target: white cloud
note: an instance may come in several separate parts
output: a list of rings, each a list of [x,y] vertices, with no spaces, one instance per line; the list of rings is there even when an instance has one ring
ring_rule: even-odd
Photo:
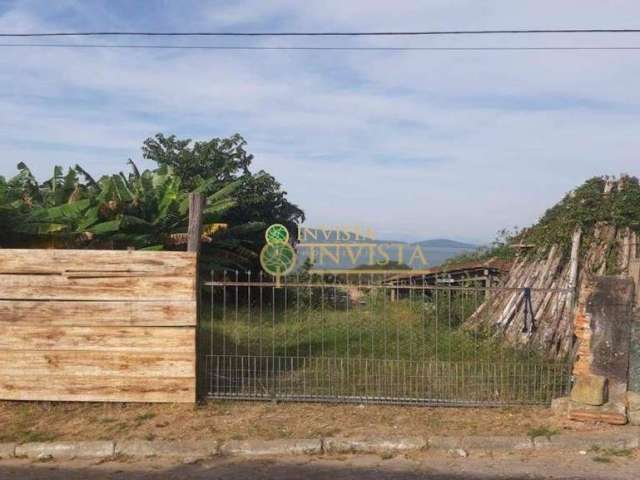
[[[565,192],[591,175],[637,171],[640,94],[635,86],[640,68],[636,53],[574,52],[397,53],[381,52],[296,53],[47,49],[3,49],[0,58],[0,174],[11,174],[17,161],[28,161],[40,175],[46,175],[54,164],[82,163],[97,173],[123,169],[128,156],[139,159],[141,140],[159,131],[197,138],[243,133],[256,157],[256,167],[271,171],[304,209],[313,224],[363,224],[381,232],[412,238],[443,236],[488,239],[501,227],[530,223]],[[435,2],[337,1],[311,2],[250,0],[215,6],[193,1],[183,6],[184,16],[177,16],[175,2],[158,2],[150,15],[141,10],[128,14],[86,2],[66,2],[53,13],[48,2],[15,3],[15,8],[0,14],[0,30],[66,30],[84,18],[93,28],[117,29],[139,25],[147,29],[211,30],[222,29],[285,30],[390,30],[464,28],[629,26],[640,10],[637,2],[614,2],[616,8],[595,1],[523,2],[439,1]],[[522,38],[332,39],[328,44],[381,45],[424,44],[429,45],[628,44],[638,37],[530,37]],[[318,44],[319,39],[276,39],[222,40],[200,39],[195,43]]]

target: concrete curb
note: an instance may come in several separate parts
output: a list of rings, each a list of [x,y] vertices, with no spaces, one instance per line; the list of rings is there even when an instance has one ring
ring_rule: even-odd
[[[115,456],[122,456],[136,458],[158,457],[182,459],[187,460],[197,458],[206,458],[219,454],[219,442],[215,441],[182,441],[178,442],[174,441],[143,441],[131,440],[125,441],[117,442],[115,446]]]
[[[13,458],[15,455],[15,451],[17,444],[15,443],[1,443],[0,446],[0,459]]]
[[[469,452],[506,451],[533,449],[575,450],[580,451],[594,448],[607,449],[631,449],[640,448],[640,429],[626,429],[622,433],[574,433],[532,438],[517,436],[491,436],[447,437],[441,436],[356,439],[341,438],[226,441],[222,443],[210,440],[198,441],[144,441],[132,440],[117,442],[108,441],[29,443],[22,444],[10,443],[0,444],[0,459],[15,458],[26,458],[35,460],[54,459],[89,459],[102,460],[121,457],[134,458],[162,457],[174,459],[189,463],[217,455],[265,456],[270,455],[316,455],[324,453],[357,453],[393,454],[426,449],[445,450],[465,457]]]
[[[637,430],[634,432],[626,432],[601,434],[593,433],[567,434],[552,436],[548,439],[543,437],[539,437],[535,439],[535,444],[536,448],[547,448],[569,450],[583,450],[595,447],[610,449],[635,449],[640,447],[640,434]]]
[[[402,438],[378,438],[362,440],[358,439],[330,438],[323,439],[323,451],[327,453],[377,453],[400,452],[420,450],[426,448],[428,444],[427,440],[421,437],[406,437]]]
[[[247,455],[251,456],[272,455],[280,455],[319,454],[323,452],[322,439],[304,439],[292,440],[286,439],[284,440],[272,440],[268,441],[256,440],[236,441],[232,440],[223,444],[220,449],[220,453],[226,455]]]
[[[44,442],[26,443],[21,445],[17,445],[15,449],[15,457],[22,458],[37,459],[41,460],[46,459],[70,459],[79,458],[84,459],[105,458],[114,457],[115,443],[111,441],[90,441],[88,442]]]

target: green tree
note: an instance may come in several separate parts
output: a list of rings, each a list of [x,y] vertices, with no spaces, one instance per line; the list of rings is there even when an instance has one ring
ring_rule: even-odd
[[[179,139],[174,135],[157,134],[152,138],[145,139],[143,147],[143,156],[161,166],[170,167],[180,179],[183,187],[187,190],[192,189],[204,181],[211,182],[213,189],[242,178],[244,179],[238,187],[235,204],[222,215],[222,221],[231,225],[255,224],[260,223],[266,226],[276,223],[284,224],[292,232],[297,231],[297,224],[304,221],[304,213],[299,207],[288,200],[287,193],[273,176],[263,171],[253,175],[250,168],[254,156],[246,151],[247,143],[241,135],[236,134],[228,138],[216,138],[206,141],[194,141],[190,139]],[[263,230],[244,233],[250,244],[249,249],[257,254],[264,243]],[[249,267],[259,269],[257,256],[253,255],[254,260]],[[292,233],[292,240],[297,236]]]
[[[247,153],[245,149],[246,141],[238,134],[222,139],[216,138],[206,141],[193,141],[189,139],[177,139],[175,135],[166,136],[160,133],[154,137],[146,139],[143,144],[143,157],[155,162],[160,166],[170,167],[180,179],[184,189],[189,190],[196,188],[200,182],[214,180],[223,184],[248,174],[253,155]]]

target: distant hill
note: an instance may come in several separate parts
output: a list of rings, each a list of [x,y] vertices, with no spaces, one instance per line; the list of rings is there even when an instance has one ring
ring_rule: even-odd
[[[449,248],[470,250],[474,250],[480,247],[473,244],[447,239],[431,239],[429,240],[424,240],[416,243],[426,247],[441,248]]]
[[[397,248],[388,248],[389,262],[406,263],[413,268],[430,268],[440,265],[449,259],[458,255],[475,251],[480,246],[449,239],[429,239],[417,242],[406,242],[391,240],[382,240],[367,238],[362,231],[359,237],[354,234],[329,230],[311,229],[305,229],[303,241],[298,244],[298,251],[300,264],[309,257],[309,248],[305,248],[304,244],[345,244],[349,245],[368,244],[385,244],[402,245],[404,250],[403,258],[399,258]],[[345,249],[340,248],[339,262],[325,254],[322,259],[316,258],[315,268],[334,269],[348,269],[368,263],[369,259],[368,249],[363,248],[355,264]],[[409,258],[418,245],[427,260],[426,267],[418,257],[409,265]],[[373,257],[374,261],[384,261],[383,255],[376,252]],[[351,255],[357,255],[359,250],[354,247]],[[331,250],[337,254],[336,249]]]

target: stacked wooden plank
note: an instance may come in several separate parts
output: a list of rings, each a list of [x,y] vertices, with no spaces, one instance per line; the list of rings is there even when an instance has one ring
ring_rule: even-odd
[[[594,275],[614,274],[620,277],[628,277],[637,257],[637,235],[627,228],[616,228],[610,224],[597,224],[586,241],[580,227],[575,230],[570,251],[563,252],[558,246],[552,246],[545,251],[531,252],[517,259],[503,283],[504,288],[494,292],[488,298],[466,322],[466,328],[493,332],[510,343],[532,346],[553,357],[560,358],[575,354],[577,346],[574,324],[577,300]],[[532,288],[531,296],[535,329],[525,329],[524,287]]]
[[[196,254],[183,252],[98,251],[80,250],[0,250],[0,398],[14,400],[195,402],[196,320]]]

